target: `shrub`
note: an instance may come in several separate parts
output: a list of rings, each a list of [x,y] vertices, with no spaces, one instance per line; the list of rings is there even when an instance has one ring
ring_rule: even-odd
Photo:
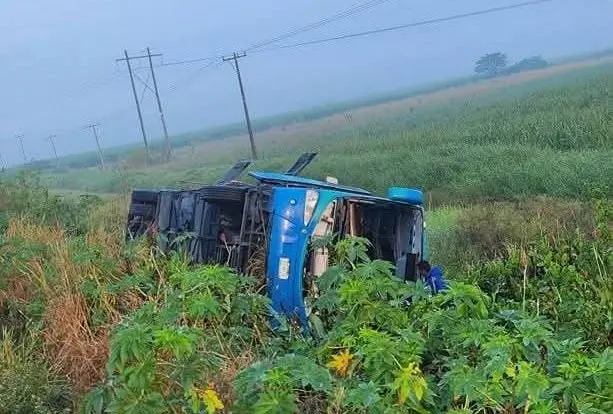
[[[441,211],[449,217],[435,229],[430,225],[431,248],[433,259],[447,268],[456,275],[462,273],[473,264],[506,256],[509,246],[518,246],[527,247],[543,241],[549,244],[555,244],[557,240],[567,240],[575,237],[577,232],[588,237],[594,228],[594,208],[586,203],[572,202],[546,197],[538,198],[515,202],[492,202],[445,210],[436,210],[436,218],[441,221]]]
[[[613,345],[613,281],[610,272],[613,267],[613,252],[610,241],[610,235],[613,212],[610,202],[600,198],[595,202],[596,222],[592,225],[593,231],[587,235],[581,232],[571,236],[567,228],[566,234],[556,237],[550,237],[547,233],[540,237],[540,242],[527,243],[522,247],[507,246],[506,251],[496,259],[477,265],[468,273],[466,280],[479,286],[490,295],[500,298],[500,302],[510,305],[521,303],[522,309],[538,315],[545,315],[555,324],[560,334],[572,337],[579,334],[595,348]]]
[[[60,378],[51,371],[46,361],[41,358],[36,349],[35,344],[30,338],[20,342],[16,341],[11,331],[4,328],[0,337],[0,413],[23,414],[37,413],[48,414],[68,413],[72,411],[72,394],[68,381]]]
[[[596,413],[613,411],[612,298],[611,206],[602,193],[595,204],[595,220],[583,219],[583,207],[549,202],[521,203],[497,216],[508,218],[503,225],[487,216],[501,209],[492,208],[482,217],[497,235],[511,234],[508,240],[491,239],[470,221],[460,227],[476,248],[476,263],[468,272],[459,274],[442,294],[432,297],[421,282],[404,284],[394,278],[391,264],[368,258],[369,242],[358,238],[344,239],[331,248],[335,264],[315,282],[309,332],[302,330],[292,322],[278,317],[272,330],[267,298],[256,293],[257,282],[219,266],[189,266],[176,256],[164,257],[139,244],[120,249],[118,219],[108,220],[108,207],[95,207],[77,231],[66,231],[55,218],[46,226],[47,214],[37,214],[29,218],[12,216],[0,241],[0,304],[5,322],[22,331],[3,335],[0,352],[0,400],[12,412],[58,412],[79,404],[83,392],[97,382],[79,407],[84,412],[222,412],[399,412],[459,412],[511,413],[515,412]],[[36,205],[36,196],[18,190],[24,201]],[[575,226],[590,226],[591,234],[570,231]],[[544,220],[524,219],[523,210]],[[39,342],[30,342],[31,331]],[[558,214],[563,220],[547,218]],[[522,226],[512,223],[523,218]]]
[[[254,359],[253,348],[261,345],[266,339],[265,319],[267,312],[267,302],[264,297],[249,292],[252,281],[239,278],[228,269],[209,266],[191,270],[176,259],[168,265],[172,271],[166,284],[162,285],[157,297],[145,302],[140,309],[115,328],[110,340],[110,353],[107,365],[107,384],[90,392],[84,406],[85,412],[175,412],[185,410],[213,412],[224,406],[220,397],[232,395],[232,381],[235,374]]]
[[[318,280],[321,296],[314,306],[313,326],[319,326],[319,340],[302,339],[301,352],[279,355],[254,364],[237,377],[238,406],[249,412],[402,412],[589,412],[609,412],[613,407],[613,355],[609,348],[586,347],[577,332],[574,336],[560,335],[547,319],[531,310],[517,310],[512,301],[493,300],[477,287],[455,281],[446,292],[433,298],[428,297],[420,284],[402,285],[395,281],[388,264],[363,259],[368,246],[357,239],[351,250],[357,253],[346,264],[332,268]],[[405,309],[402,298],[412,295],[412,304]],[[572,318],[571,313],[560,313],[559,319]],[[329,370],[332,380],[321,370],[325,366]],[[296,360],[303,369],[291,368]]]
[[[51,194],[47,188],[42,184],[38,174],[26,172],[21,172],[13,180],[5,181],[0,181],[0,233],[5,231],[11,218],[18,216],[27,216],[30,220],[39,224],[60,225],[67,231],[71,233],[83,233],[85,229],[85,223],[88,211],[91,207],[100,203],[100,199],[95,196],[83,196],[77,201],[68,200],[61,196]]]

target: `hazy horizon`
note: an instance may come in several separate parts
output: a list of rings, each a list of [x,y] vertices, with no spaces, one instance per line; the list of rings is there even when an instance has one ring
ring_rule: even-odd
[[[127,48],[131,55],[140,54],[148,45],[167,62],[232,53],[334,14],[357,4],[359,0],[338,0],[334,6],[322,0],[313,0],[307,4],[293,0],[280,4],[267,0],[254,4],[243,4],[235,0],[208,6],[192,0],[175,5],[137,0],[124,5],[118,0],[59,0],[51,4],[38,0],[4,4],[0,24],[0,69],[4,99],[0,101],[0,152],[10,165],[23,162],[15,135],[22,133],[28,158],[43,159],[52,156],[45,138],[55,133],[59,155],[95,150],[95,142],[83,125],[100,121],[103,147],[139,143],[141,137],[126,67],[115,62]],[[550,59],[612,48],[613,32],[610,28],[613,2],[605,0],[578,1],[558,0],[525,8],[342,41],[249,55],[240,61],[252,118],[260,118],[471,75],[475,59],[486,53],[500,51],[508,54],[510,63],[536,54]],[[236,77],[230,65],[204,62],[155,68],[171,135],[243,121],[243,115]],[[374,29],[519,3],[511,0],[471,0],[460,3],[442,0],[425,5],[401,0],[389,0],[367,11],[279,42],[275,46]],[[146,93],[143,106],[148,136],[153,140],[162,136],[153,94]],[[143,87],[137,83],[139,96]]]

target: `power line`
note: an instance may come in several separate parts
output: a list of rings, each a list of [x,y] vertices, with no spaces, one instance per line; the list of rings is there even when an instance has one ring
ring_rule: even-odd
[[[215,61],[223,57],[221,56],[216,56],[214,57],[210,57],[198,58],[180,61],[169,62],[160,64],[159,66],[171,66],[187,64],[193,63],[197,63],[205,61]]]
[[[247,52],[253,51],[263,47],[294,36],[301,33],[321,27],[338,20],[357,14],[385,3],[391,0],[369,0],[364,2],[356,4],[344,10],[325,18],[307,25],[298,27],[276,37],[253,44],[243,50]],[[160,66],[171,66],[195,63],[217,61],[223,59],[224,55],[218,55],[170,62],[161,64]]]
[[[171,147],[170,140],[167,128],[166,121],[162,106],[157,83],[154,70],[152,59],[152,55],[149,47],[147,47],[147,51],[148,61],[156,99],[158,111],[163,129],[165,142],[165,160],[166,162],[170,161],[171,155]]]
[[[151,161],[150,152],[145,130],[142,113],[134,82],[134,78],[138,79],[144,86],[140,100],[142,101],[145,92],[148,88],[155,95],[158,111],[163,128],[165,144],[165,152],[164,157],[166,161],[169,161],[171,156],[171,145],[166,123],[166,119],[163,111],[152,58],[163,56],[160,54],[151,54],[150,48],[146,47],[146,55],[129,57],[127,50],[124,53],[126,58],[117,59],[117,62],[125,61],[129,71],[133,93],[144,143],[146,150],[148,163]],[[146,59],[148,66],[149,72],[146,82],[139,75],[135,73],[131,65],[132,60],[142,61],[140,59]],[[153,90],[148,84],[151,77],[153,84]]]
[[[491,8],[432,19],[425,20],[399,25],[359,32],[308,41],[265,48],[262,47],[276,42],[303,32],[322,25],[326,19],[304,26],[272,39],[255,44],[244,50],[253,54],[318,44],[365,36],[404,29],[441,23],[500,12],[515,9],[551,2],[556,0],[533,0],[509,5]],[[211,62],[224,58],[222,56],[210,56],[166,63],[160,66],[181,65],[206,61]],[[337,20],[341,17],[334,17],[343,14],[343,11],[327,18]],[[382,3],[374,4],[368,8],[372,7]]]
[[[252,50],[252,53],[260,53],[326,43],[404,29],[441,23],[510,10],[551,2],[555,0],[539,0],[527,1],[510,5],[491,8],[443,17],[365,31],[308,41],[265,48],[264,47],[295,35],[349,16],[376,6],[390,0],[370,0],[353,6],[345,11],[339,12],[325,19],[295,29],[269,40],[256,43],[245,50]],[[215,69],[221,65],[219,61],[224,56],[210,56],[182,61],[165,63],[156,66],[168,66],[200,62],[209,62],[199,70],[196,75],[209,68]],[[141,59],[148,58],[148,55],[128,57],[126,53],[126,59],[118,59],[118,61],[126,60],[129,67],[131,59]],[[87,82],[79,86],[79,90],[98,85],[92,82],[88,86]],[[167,89],[171,91],[176,90],[181,82],[175,82]],[[115,79],[116,75],[97,83],[105,84]],[[21,137],[20,143],[25,162],[27,162]],[[123,109],[115,112],[123,112]],[[141,128],[144,128],[141,120]],[[131,82],[135,83],[132,77]],[[147,81],[142,83],[146,85]],[[137,97],[137,106],[139,106]]]
[[[370,0],[354,5],[347,9],[339,12],[333,15],[313,23],[299,27],[286,33],[268,40],[262,41],[248,47],[245,51],[249,52],[271,44],[294,36],[301,33],[318,28],[339,20],[346,18],[383,4],[388,2],[391,0]]]
[[[190,83],[195,79],[203,72],[209,69],[217,69],[222,66],[223,63],[218,61],[213,61],[208,64],[201,67],[197,69],[197,71],[193,73],[189,76],[174,82],[166,89],[170,92],[174,92],[182,86],[186,85]],[[219,59],[223,59],[223,57],[219,57]]]
[[[115,80],[119,80],[122,75],[116,73],[96,81],[89,81],[83,82],[78,85],[70,89],[66,89],[62,91],[56,92],[53,95],[50,99],[45,99],[38,102],[46,106],[57,105],[61,99],[68,98],[73,98],[77,96],[82,92],[86,92],[91,89],[97,89],[108,85]],[[19,110],[15,107],[9,110],[16,111]]]
[[[144,95],[147,90],[154,92],[148,83],[152,74],[148,73],[147,76],[146,80],[143,80],[138,74],[134,72],[134,75],[137,80],[142,84],[143,88],[140,99],[141,103],[143,101]]]
[[[303,46],[312,45],[353,38],[410,28],[435,24],[477,16],[526,7],[554,1],[555,0],[535,0],[511,5],[492,8],[471,12],[459,14],[438,18],[420,21],[394,26],[342,35],[303,42],[273,47],[268,48],[257,51],[255,53],[265,52],[284,49],[294,48]]]

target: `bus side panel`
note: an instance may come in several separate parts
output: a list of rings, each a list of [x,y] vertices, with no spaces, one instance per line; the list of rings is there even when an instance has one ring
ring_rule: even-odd
[[[295,316],[302,320],[306,319],[305,311],[302,296],[302,285],[305,254],[309,237],[304,225],[305,189],[295,188],[275,188],[273,192],[271,203],[272,207],[268,257],[268,265],[266,271],[268,283],[268,293],[275,311],[290,317]]]

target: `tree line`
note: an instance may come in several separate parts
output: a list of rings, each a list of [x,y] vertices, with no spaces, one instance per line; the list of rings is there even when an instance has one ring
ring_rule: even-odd
[[[501,52],[495,52],[482,55],[475,63],[475,73],[480,76],[493,77],[503,75],[544,68],[550,65],[545,59],[540,56],[536,56],[525,58],[511,65],[508,64],[508,58],[506,54]]]

